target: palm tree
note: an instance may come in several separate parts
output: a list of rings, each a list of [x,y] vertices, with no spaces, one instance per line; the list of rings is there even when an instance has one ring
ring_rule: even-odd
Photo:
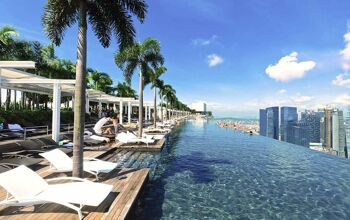
[[[8,25],[6,25],[0,28],[0,44],[4,45],[8,45],[9,41],[12,39],[12,36],[17,36],[19,35],[14,28]]]
[[[176,96],[176,91],[171,87],[173,86],[166,84],[168,85],[164,85],[162,93],[162,95],[166,101],[166,107],[167,109],[172,106],[168,106],[175,100]],[[169,119],[169,117],[167,114],[167,118]]]
[[[112,35],[115,35],[120,48],[124,48],[134,41],[135,31],[132,19],[133,14],[139,21],[143,22],[147,11],[147,6],[144,0],[120,0],[116,1],[112,0],[99,1],[85,0],[48,0],[44,10],[43,21],[44,28],[48,37],[52,40],[55,45],[60,45],[64,37],[65,32],[67,28],[78,22],[78,41],[77,52],[76,75],[74,114],[74,135],[73,140],[74,144],[73,151],[73,176],[83,177],[83,135],[85,120],[85,111],[86,75],[87,41],[87,18],[95,34],[104,48],[110,45]]]
[[[161,116],[161,120],[163,123],[163,97],[162,93],[164,89],[164,85],[165,85],[163,80],[158,80],[157,87],[159,91],[158,90],[158,94],[160,98],[161,115],[160,118]]]
[[[0,48],[4,48],[0,50],[0,55],[3,56],[3,52],[5,54],[7,50],[5,47],[8,46],[9,42],[12,38],[12,36],[18,36],[18,34],[14,28],[8,25],[6,25],[0,28]],[[1,87],[0,89],[0,109],[1,107],[2,102],[1,95],[2,97],[1,91]],[[8,89],[7,94],[9,94],[10,90],[9,91]],[[4,51],[1,50],[5,49],[4,50]],[[6,104],[9,105],[9,104],[10,103]],[[9,99],[8,97],[7,99]]]
[[[104,92],[109,93],[111,89],[111,85],[113,84],[113,81],[107,73],[100,72],[96,70],[90,68],[88,69],[88,73],[89,73],[87,78],[89,87],[94,89],[103,91]]]
[[[126,97],[137,98],[136,91],[129,86],[126,82],[122,82],[124,83],[118,83],[114,88],[115,95],[118,97]]]
[[[164,64],[164,59],[160,52],[160,45],[159,41],[153,38],[146,38],[143,43],[138,42],[128,47],[123,50],[118,51],[115,56],[115,60],[116,64],[119,68],[123,70],[126,82],[130,85],[132,76],[136,69],[138,68],[140,72],[139,73],[139,115],[138,134],[141,138],[142,134],[143,122],[143,83],[145,79],[144,74],[147,74],[150,67],[149,65],[155,67],[159,64]]]
[[[159,79],[160,76],[167,71],[166,67],[162,66],[158,67],[157,67],[151,72],[150,77],[150,82],[152,83],[151,88],[155,89],[154,90],[154,116],[153,121],[155,129],[156,127],[157,109],[157,88],[158,88],[163,85],[160,84],[164,83],[163,81]]]

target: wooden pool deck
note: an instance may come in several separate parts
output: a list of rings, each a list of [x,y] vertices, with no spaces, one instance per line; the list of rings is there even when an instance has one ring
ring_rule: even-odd
[[[154,151],[158,152],[162,150],[164,146],[166,141],[166,137],[162,138],[164,139],[158,140],[157,141],[157,142],[153,144],[148,144],[148,147],[147,145],[142,143],[143,144],[125,144],[117,143],[113,145],[115,147],[119,149],[131,150],[138,151],[150,151],[154,152]]]
[[[130,169],[125,168],[121,169],[117,169],[101,177],[103,183],[114,185],[112,191],[106,199],[97,207],[91,207],[87,206],[83,207],[82,211],[85,219],[129,219],[132,214],[138,198],[145,184],[148,180],[149,170],[145,168],[141,169]],[[0,207],[0,219],[22,219],[79,219],[77,213],[69,209],[59,205],[50,203],[50,204],[32,206],[28,207]],[[118,149],[114,147],[107,147],[103,150],[87,151],[83,152],[85,157],[92,157],[112,161],[116,154],[132,155],[125,150]],[[35,171],[44,178],[51,178],[64,175],[66,174],[54,174],[49,171],[48,164],[43,164],[44,167]],[[0,200],[4,199],[6,197],[6,193],[2,188],[0,191]],[[93,181],[93,177],[88,176]]]

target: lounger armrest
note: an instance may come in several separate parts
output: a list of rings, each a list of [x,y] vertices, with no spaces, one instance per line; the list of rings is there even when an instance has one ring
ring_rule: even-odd
[[[58,178],[44,179],[48,182],[54,181],[65,180],[79,181],[82,182],[93,182],[91,181],[86,179],[75,177],[56,177]]]
[[[19,164],[7,163],[0,163],[0,166],[11,169],[14,167],[16,167],[21,166]]]
[[[9,153],[2,153],[1,157],[4,158],[11,158],[15,157],[20,158],[29,158],[28,155],[17,154]],[[16,153],[22,153],[26,151],[20,151]]]
[[[30,152],[39,153],[43,153],[46,151],[40,150],[24,150],[24,152]]]
[[[90,161],[101,161],[103,160],[95,159],[97,158],[84,157],[83,160]]]
[[[55,147],[58,147],[60,145],[51,144],[50,145],[46,145],[41,148],[47,149]]]

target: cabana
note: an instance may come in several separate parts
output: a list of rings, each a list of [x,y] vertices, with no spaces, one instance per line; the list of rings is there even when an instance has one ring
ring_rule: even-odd
[[[53,95],[52,112],[52,139],[59,142],[60,126],[60,119],[61,97],[64,96],[74,96],[75,84],[75,80],[57,79],[50,79],[20,70],[15,68],[26,69],[35,69],[35,63],[31,61],[0,61],[0,88],[32,93],[48,95]],[[128,103],[128,122],[131,123],[131,106],[137,104],[139,101],[132,98],[115,97],[98,90],[91,89],[87,89],[86,94],[86,112],[89,112],[89,101],[94,101],[99,103],[99,116],[101,116],[101,103],[113,103],[115,107],[117,102],[119,105],[120,116],[123,116],[123,103]]]
[[[61,97],[66,96],[70,96],[74,97],[75,84],[75,80],[59,79],[50,79],[17,69],[34,69],[36,64],[32,61],[0,61],[0,88],[32,93],[48,95],[53,95],[52,112],[52,139],[59,142],[60,126],[60,119]],[[124,124],[123,117],[124,107],[127,107],[128,123],[131,124],[131,117],[132,107],[134,106],[138,107],[139,100],[132,98],[118,97],[110,95],[98,90],[92,89],[86,89],[86,112],[89,113],[89,101],[97,102],[99,107],[98,117],[101,117],[102,109],[102,103],[113,104],[115,110],[117,110],[116,104],[119,104],[120,123]],[[161,108],[154,109],[153,103],[149,102],[144,102],[145,118],[146,121],[151,120],[152,116],[152,111],[160,111]],[[185,112],[181,111],[165,109],[169,113],[169,117],[184,115]]]
[[[8,89],[25,92],[29,92],[38,94],[51,95],[53,96],[52,111],[52,140],[59,141],[60,120],[61,96],[72,96],[74,90],[75,80],[50,79],[20,70],[14,68],[22,68],[20,69],[28,68],[35,69],[35,63],[31,61],[0,61],[0,88]]]

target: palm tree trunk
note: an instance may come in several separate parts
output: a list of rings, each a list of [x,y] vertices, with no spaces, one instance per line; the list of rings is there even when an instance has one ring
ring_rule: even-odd
[[[158,127],[157,126],[156,124],[157,116],[157,102],[156,104],[157,96],[157,89],[158,88],[154,87],[154,120],[153,118],[154,124],[154,128]]]
[[[143,79],[142,68],[140,64],[139,84],[139,118],[138,133],[139,137],[142,137],[143,121]]]
[[[21,101],[21,108],[24,109],[26,108],[25,103],[25,92],[22,92]]]
[[[86,16],[87,18],[86,5],[86,0],[80,0],[79,14],[78,35],[77,61],[76,68],[76,78],[75,91],[74,114],[74,127],[73,144],[74,142],[73,151],[73,176],[78,177],[83,177],[83,134],[85,122],[85,109],[86,77],[86,68],[87,46],[86,34],[87,30],[87,23]]]
[[[168,121],[170,118],[169,105],[168,100],[166,103],[166,117]]]
[[[6,96],[7,94],[6,101],[6,110],[9,110],[10,106],[11,98],[11,90],[9,89],[8,88],[7,92]]]
[[[163,118],[164,120],[163,115],[163,98],[160,94],[160,99],[161,113],[161,122],[163,122]]]
[[[18,91],[14,90],[14,110],[16,110],[17,100],[17,92]]]
[[[39,109],[39,103],[40,95],[38,94],[36,94],[36,101],[35,105],[36,103],[36,108]]]

